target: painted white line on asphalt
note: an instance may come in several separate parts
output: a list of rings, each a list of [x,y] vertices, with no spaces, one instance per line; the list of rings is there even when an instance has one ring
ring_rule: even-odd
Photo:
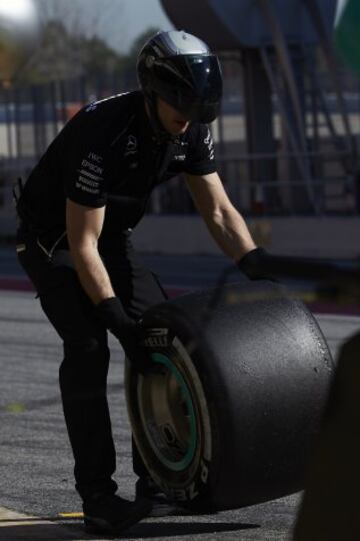
[[[0,507],[0,528],[3,527],[28,525],[32,525],[35,521],[37,525],[38,524],[51,524],[51,521],[43,519],[39,519],[35,516],[22,514],[8,509],[6,508]]]
[[[73,532],[65,527],[64,524],[59,524],[50,520],[30,515],[23,514],[10,510],[6,508],[0,507],[0,539],[6,539],[6,541],[24,541],[24,539],[36,539],[39,541],[80,541],[78,532]]]

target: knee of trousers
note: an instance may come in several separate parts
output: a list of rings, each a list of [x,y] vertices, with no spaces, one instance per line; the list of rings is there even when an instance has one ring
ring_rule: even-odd
[[[81,386],[86,385],[101,386],[106,385],[106,381],[109,365],[110,351],[105,341],[90,337],[64,343],[64,358],[59,371],[61,385]]]

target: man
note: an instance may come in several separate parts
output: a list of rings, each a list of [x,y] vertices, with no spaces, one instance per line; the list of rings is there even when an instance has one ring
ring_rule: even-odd
[[[131,503],[115,495],[117,486],[112,477],[115,470],[115,454],[106,395],[106,383],[109,360],[107,328],[119,339],[131,363],[139,360],[141,352],[137,344],[135,323],[149,306],[164,300],[164,294],[156,279],[138,260],[131,243],[131,231],[143,215],[149,195],[155,186],[184,171],[189,190],[212,235],[222,249],[244,269],[255,267],[261,257],[242,218],[229,201],[216,171],[213,142],[207,124],[217,118],[222,92],[222,79],[218,60],[201,40],[184,32],[171,31],[157,34],[142,48],[137,67],[141,90],[101,100],[83,108],[64,128],[55,139],[29,177],[17,205],[20,221],[17,249],[20,261],[37,289],[43,310],[63,340],[64,358],[60,368],[60,385],[65,418],[74,455],[76,487],[83,501],[84,517],[87,529],[117,533],[149,514],[151,507],[150,497],[156,497],[142,463],[134,448],[134,470],[139,476],[136,501]]]

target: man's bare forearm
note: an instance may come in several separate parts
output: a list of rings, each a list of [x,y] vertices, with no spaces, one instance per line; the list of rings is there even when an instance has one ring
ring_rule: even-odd
[[[115,296],[108,273],[103,263],[99,253],[96,247],[91,245],[82,248],[72,249],[71,253],[80,282],[83,288],[94,304],[98,304],[103,300]]]
[[[238,261],[248,252],[256,248],[256,245],[253,240],[244,219],[233,206],[230,208],[214,214],[211,219],[207,221],[207,225],[211,234],[224,253],[231,257],[234,261]]]

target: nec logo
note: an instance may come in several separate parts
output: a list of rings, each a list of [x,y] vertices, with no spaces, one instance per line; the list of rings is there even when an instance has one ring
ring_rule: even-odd
[[[97,163],[101,163],[103,159],[102,157],[92,152],[91,151],[88,155],[88,157],[91,161],[92,160]]]

